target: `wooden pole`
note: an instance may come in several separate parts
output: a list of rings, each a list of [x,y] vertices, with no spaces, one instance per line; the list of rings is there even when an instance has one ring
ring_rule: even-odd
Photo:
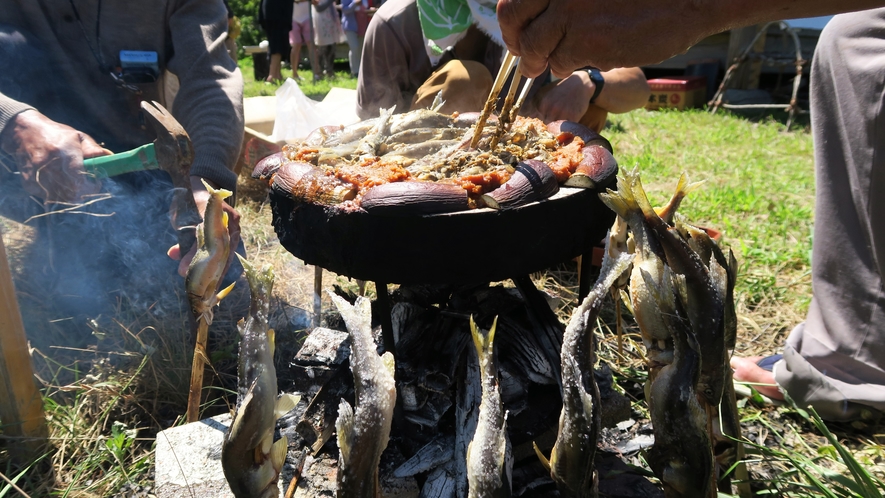
[[[728,88],[737,89],[758,89],[762,65],[760,60],[750,60],[743,63],[729,81]],[[736,58],[744,52],[748,45],[765,25],[755,25],[731,30],[729,42],[727,60],[729,65],[733,64]],[[761,34],[755,43],[752,52],[759,53],[764,51],[766,34]]]
[[[21,439],[6,445],[11,458],[18,464],[26,465],[41,454],[45,449],[48,438],[48,432],[43,410],[42,397],[35,381],[27,341],[21,316],[18,306],[4,244],[0,237],[0,422],[4,436]]]

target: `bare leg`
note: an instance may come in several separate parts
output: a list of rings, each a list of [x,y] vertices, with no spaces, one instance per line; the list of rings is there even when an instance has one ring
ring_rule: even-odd
[[[319,63],[317,59],[317,52],[315,44],[311,41],[307,41],[308,56],[312,72],[315,78],[319,75],[318,71]]]
[[[293,73],[293,79],[297,81],[301,79],[298,74],[298,67],[301,57],[301,51],[302,43],[293,43],[290,54],[290,62]]]
[[[276,82],[282,80],[281,69],[281,54],[271,54],[269,72],[268,76],[266,79],[267,82]]]

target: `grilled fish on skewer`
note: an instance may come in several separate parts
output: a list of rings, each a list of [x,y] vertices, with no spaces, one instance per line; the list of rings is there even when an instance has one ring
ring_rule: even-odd
[[[208,329],[213,320],[213,307],[231,291],[235,283],[219,292],[220,284],[228,261],[230,250],[230,238],[228,230],[228,215],[223,209],[224,199],[230,196],[232,192],[222,189],[214,189],[204,180],[202,180],[210,195],[204,215],[204,221],[197,228],[197,250],[188,268],[185,278],[185,286],[194,320],[195,334],[195,342],[186,418],[188,422],[196,422],[199,417],[199,408],[202,390],[204,369],[207,362],[206,347],[208,339]]]
[[[536,450],[543,463],[548,467],[560,493],[565,498],[595,496],[597,485],[593,464],[600,421],[599,395],[593,372],[595,354],[592,339],[592,330],[605,296],[616,279],[626,271],[634,257],[631,253],[620,253],[615,260],[604,255],[603,266],[596,284],[578,308],[574,311],[564,334],[561,356],[562,366],[563,406],[559,421],[559,431],[549,462]]]
[[[632,237],[635,244],[636,254],[629,284],[630,295],[635,318],[639,326],[647,350],[649,367],[649,377],[652,381],[660,368],[672,361],[672,348],[670,344],[670,332],[666,322],[656,303],[652,298],[642,275],[644,271],[654,282],[660,283],[663,277],[665,255],[655,235],[646,224],[637,196],[646,197],[640,186],[639,192],[634,191],[638,178],[638,170],[620,175],[617,184],[617,192],[610,190],[599,195],[601,200],[627,222],[632,231]]]
[[[724,387],[722,369],[727,367],[727,359],[724,336],[724,307],[721,292],[727,285],[727,274],[713,258],[709,263],[710,269],[682,238],[676,229],[666,224],[653,210],[645,197],[641,184],[637,178],[636,189],[643,194],[636,197],[642,209],[646,223],[656,235],[666,255],[666,263],[676,273],[685,277],[686,285],[676,288],[680,292],[685,294],[681,296],[685,307],[685,312],[698,345],[702,363],[699,390],[712,408],[718,406]]]
[[[213,318],[212,308],[232,290],[234,283],[219,293],[218,289],[229,257],[230,247],[230,238],[228,230],[228,215],[223,210],[223,200],[233,195],[230,191],[223,189],[215,189],[204,180],[203,182],[210,194],[204,217],[204,222],[197,228],[197,251],[189,266],[185,279],[185,283],[192,312],[197,319],[203,317],[210,325]]]
[[[655,443],[649,453],[649,462],[656,474],[662,481],[667,498],[708,498],[712,490],[712,470],[713,462],[706,420],[706,413],[699,401],[696,391],[699,379],[701,357],[689,323],[677,307],[681,308],[678,295],[684,295],[687,291],[677,289],[688,284],[682,275],[675,275],[666,267],[665,276],[660,285],[650,280],[646,281],[652,295],[670,323],[674,341],[674,358],[672,363],[662,368],[650,387],[649,404],[655,438]]]
[[[468,498],[477,498],[509,497],[511,493],[511,467],[509,441],[506,430],[506,421],[507,415],[503,408],[494,359],[494,341],[497,317],[488,332],[478,329],[471,315],[470,322],[471,332],[478,357],[482,388],[482,395],[475,434],[467,449]]]
[[[239,321],[238,327],[241,337],[238,362],[238,406],[223,442],[221,458],[224,474],[234,495],[238,498],[275,498],[279,496],[278,476],[285,459],[287,450],[287,437],[283,437],[274,444],[273,437],[276,420],[294,407],[299,398],[289,394],[277,399],[277,378],[273,363],[274,333],[268,326],[269,298],[272,290],[274,275],[269,265],[258,271],[245,258],[240,258],[251,290],[251,306],[249,318]]]
[[[351,341],[350,367],[353,374],[356,403],[355,410],[342,398],[336,425],[339,459],[337,482],[337,497],[342,498],[356,497],[361,498],[372,497],[381,498],[378,468],[381,456],[388,443],[396,397],[394,377],[394,358],[389,351],[379,357],[372,333],[370,299],[359,296],[353,306],[335,293],[329,293],[348,329]]]

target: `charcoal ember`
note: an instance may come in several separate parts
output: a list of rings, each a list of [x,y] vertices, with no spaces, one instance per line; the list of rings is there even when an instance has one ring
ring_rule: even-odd
[[[389,445],[383,454],[379,466],[381,496],[388,498],[418,498],[420,489],[415,478],[411,476],[397,476],[394,471],[404,463],[405,458],[399,450],[396,445]]]
[[[290,364],[291,369],[297,371],[293,377],[295,381],[294,390],[312,396],[316,394],[322,387],[346,362],[349,357],[350,351],[349,338],[346,332],[317,327],[308,335],[299,351]]]
[[[501,392],[501,398],[503,403],[507,408],[510,417],[518,415],[524,410],[528,408],[527,397],[527,392],[524,377],[511,373],[508,369],[503,366],[503,361],[499,369],[498,373],[499,377],[499,388]]]
[[[398,477],[407,477],[426,472],[441,466],[451,461],[454,455],[454,437],[449,435],[438,437],[423,447],[410,458],[394,470],[394,475]]]
[[[614,383],[610,367],[604,362],[600,362],[599,368],[594,370],[594,376],[596,380],[600,395],[600,407],[601,423],[602,427],[614,427],[620,422],[629,419],[631,415],[631,404],[628,398],[622,394],[615,391],[613,387]]]
[[[428,474],[421,491],[421,498],[454,498],[456,495],[456,479],[454,475],[454,464],[451,459],[449,462],[442,466],[437,467]]]
[[[449,393],[430,393],[424,392],[431,395],[424,399],[427,401],[419,408],[406,413],[405,418],[411,422],[425,427],[434,429],[438,427],[442,418],[451,407],[452,403]]]

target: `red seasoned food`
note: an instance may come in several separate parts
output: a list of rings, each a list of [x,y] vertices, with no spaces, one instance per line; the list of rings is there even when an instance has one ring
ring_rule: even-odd
[[[546,124],[537,119],[518,117],[502,131],[492,118],[481,131],[476,149],[469,147],[477,121],[475,113],[447,115],[424,109],[397,115],[386,109],[379,117],[346,127],[327,126],[314,131],[301,143],[286,145],[282,153],[262,161],[254,170],[255,176],[269,182],[273,189],[296,200],[348,210],[363,210],[382,215],[421,215],[464,210],[480,206],[507,209],[548,198],[558,191],[560,185],[597,189],[607,187],[617,175],[617,163],[611,155],[611,144],[597,133],[577,123],[559,121]]]

